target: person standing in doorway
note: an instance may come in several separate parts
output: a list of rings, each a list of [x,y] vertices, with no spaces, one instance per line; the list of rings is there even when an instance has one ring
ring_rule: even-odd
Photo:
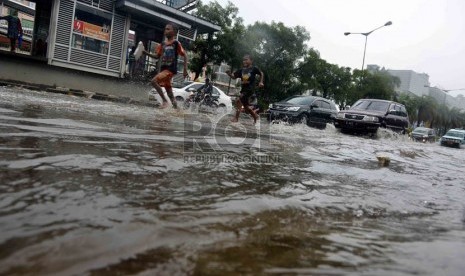
[[[134,53],[136,48],[136,46],[132,46],[131,50],[128,55],[128,70],[129,78],[131,79],[133,78],[135,69],[136,61]]]
[[[4,16],[0,17],[0,20],[5,20],[8,22],[8,26],[7,35],[10,40],[10,48],[11,52],[15,52],[16,48],[16,42],[18,38],[18,37],[23,35],[23,31],[20,19],[18,17],[18,11],[16,10],[12,10],[11,15]]]
[[[226,71],[227,75],[234,79],[241,78],[241,90],[239,99],[236,102],[236,112],[235,116],[232,120],[232,122],[238,122],[242,107],[243,106],[245,112],[251,115],[256,123],[259,117],[251,107],[249,100],[255,91],[255,87],[256,75],[260,75],[259,86],[260,88],[264,87],[264,73],[257,67],[253,65],[253,58],[249,55],[245,55],[243,58],[243,68],[238,70],[233,73]]]
[[[186,78],[188,74],[187,69],[187,64],[188,60],[187,55],[180,42],[175,39],[178,29],[177,25],[173,23],[168,23],[165,27],[164,33],[166,40],[159,44],[156,50],[156,54],[154,55],[144,50],[144,54],[156,59],[160,59],[161,65],[160,72],[152,79],[151,83],[161,97],[163,102],[161,108],[165,108],[168,106],[168,102],[161,88],[164,87],[170,100],[174,108],[177,108],[177,104],[172,91],[172,78],[177,72],[177,64],[178,54],[184,58],[184,63],[183,74]]]

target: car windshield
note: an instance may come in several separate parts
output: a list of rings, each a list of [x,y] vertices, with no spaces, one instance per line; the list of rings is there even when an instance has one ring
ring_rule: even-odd
[[[428,132],[428,130],[426,129],[416,129],[412,132],[422,134],[427,134]]]
[[[314,98],[310,97],[295,97],[291,98],[290,98],[286,100],[285,101],[285,102],[297,105],[309,105],[313,102]]]
[[[355,105],[350,109],[355,110],[366,110],[383,111],[383,112],[387,110],[389,106],[389,102],[375,101],[366,101],[362,100],[355,103]]]
[[[464,139],[464,136],[465,134],[461,132],[457,131],[448,131],[445,136],[457,137],[463,139]]]

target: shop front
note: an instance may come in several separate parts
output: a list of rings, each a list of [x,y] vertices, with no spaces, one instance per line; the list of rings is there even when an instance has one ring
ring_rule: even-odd
[[[63,67],[110,76],[121,77],[124,69],[123,66],[125,57],[124,52],[125,47],[129,30],[129,19],[123,14],[118,14],[114,12],[112,0],[55,0],[53,3],[51,26],[48,50],[51,54],[48,57],[50,65]]]
[[[109,0],[55,0],[53,3],[51,24],[50,28],[51,42],[47,49],[52,54],[47,57],[51,65],[64,67],[116,77],[124,77],[126,72],[126,61],[128,49],[130,44],[129,33],[135,33],[135,42],[142,41],[149,49],[162,41],[164,25],[169,22],[174,22],[180,26],[180,39],[194,40],[198,31],[212,33],[221,29],[217,26],[157,1],[141,0],[121,0],[117,1]]]
[[[0,70],[0,79],[73,88],[112,94],[125,95],[127,71],[126,62],[129,48],[142,41],[148,51],[154,52],[157,44],[163,41],[164,26],[171,21],[180,27],[178,39],[187,50],[197,34],[213,33],[220,30],[219,26],[195,17],[182,11],[179,7],[170,6],[162,1],[148,0],[37,0],[33,1],[23,1],[21,13],[32,15],[34,28],[30,31],[32,49],[26,53],[12,53],[0,49],[0,67],[9,70]],[[141,73],[154,72],[156,65],[155,61],[143,58],[141,62]],[[10,0],[0,0],[1,5],[12,7],[17,2]],[[130,91],[136,91],[133,83]],[[188,0],[186,4],[192,5],[193,1]],[[147,79],[143,79],[142,84],[147,84]],[[23,7],[28,2],[30,7]],[[147,89],[144,85],[140,89]],[[184,65],[179,61],[179,66]],[[21,57],[21,63],[17,62]]]

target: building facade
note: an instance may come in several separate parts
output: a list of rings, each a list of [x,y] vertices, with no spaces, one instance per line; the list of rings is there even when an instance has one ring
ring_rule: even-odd
[[[36,55],[38,47],[45,47],[44,51],[40,51],[40,55],[49,65],[120,78],[125,76],[128,49],[131,45],[140,41],[150,50],[154,52],[154,46],[161,42],[164,38],[163,34],[166,23],[171,22],[177,24],[180,28],[178,39],[185,47],[189,48],[190,41],[194,40],[197,34],[204,33],[213,33],[220,30],[219,26],[188,14],[181,9],[187,6],[191,6],[195,1],[170,1],[138,0],[48,0],[22,1],[27,3],[21,3],[11,0],[0,0],[1,6],[19,10],[34,17],[34,24],[31,36],[32,43],[31,56]],[[143,65],[148,68],[149,60]],[[30,3],[35,4],[33,9]]]
[[[411,93],[415,95],[420,97],[429,95],[429,91],[428,87],[430,86],[429,80],[429,76],[425,73],[418,73],[414,71],[410,70],[394,70],[388,69],[387,72],[391,75],[399,78],[401,82],[399,87],[397,87],[396,92],[405,93]]]

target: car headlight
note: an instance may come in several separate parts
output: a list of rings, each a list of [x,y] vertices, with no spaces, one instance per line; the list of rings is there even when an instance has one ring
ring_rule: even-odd
[[[379,121],[378,117],[372,116],[363,116],[365,117],[361,120],[369,122],[375,122],[375,123],[379,122]]]
[[[336,118],[341,119],[345,118],[345,114],[343,113],[338,113],[336,117]]]
[[[293,111],[294,112],[299,110],[301,108],[299,107],[288,107],[284,109],[287,111]]]

